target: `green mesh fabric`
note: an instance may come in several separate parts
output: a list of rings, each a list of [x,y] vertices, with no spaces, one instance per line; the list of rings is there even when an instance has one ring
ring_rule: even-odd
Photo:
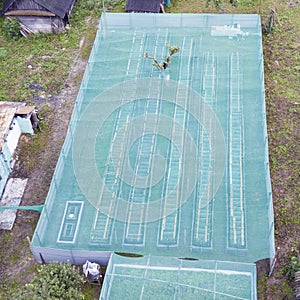
[[[45,260],[69,260],[80,263],[89,258],[107,256],[114,251],[167,256],[246,262],[274,257],[273,209],[268,162],[268,148],[264,91],[263,60],[260,17],[256,15],[134,14],[117,14],[107,13],[102,15],[99,28],[79,92],[67,134],[43,210],[32,241],[32,250],[37,259],[42,255]],[[173,55],[167,69],[161,71],[145,53],[163,63],[168,54],[168,46],[179,46],[179,52]]]
[[[200,260],[194,261],[171,258],[149,256],[141,258],[133,258],[123,257],[113,254],[107,268],[104,283],[101,290],[100,300],[137,299],[155,299],[168,300],[193,299],[220,300],[241,299],[256,300],[256,268],[255,264]]]

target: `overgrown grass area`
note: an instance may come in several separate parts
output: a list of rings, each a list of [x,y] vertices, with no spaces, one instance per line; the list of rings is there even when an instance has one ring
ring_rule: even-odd
[[[269,144],[271,178],[272,182],[275,219],[275,238],[277,249],[276,262],[273,275],[267,282],[267,294],[269,299],[295,299],[293,276],[293,258],[299,258],[300,245],[299,241],[300,223],[300,188],[299,184],[300,172],[300,125],[299,121],[300,105],[300,87],[299,83],[300,65],[300,54],[299,50],[300,44],[299,36],[300,28],[300,6],[289,6],[283,2],[274,6],[277,12],[276,26],[273,32],[263,38],[265,67],[265,79]],[[278,290],[278,286],[283,287]]]
[[[272,275],[259,274],[258,287],[258,299],[294,299],[293,258],[299,257],[300,247],[299,237],[300,227],[300,188],[299,184],[300,156],[300,124],[299,120],[300,106],[300,86],[299,82],[300,66],[300,7],[296,2],[289,6],[286,1],[259,1],[241,0],[238,6],[234,7],[224,2],[219,9],[211,5],[207,6],[204,0],[173,0],[171,7],[167,9],[167,13],[221,13],[221,9],[226,13],[261,13],[263,25],[267,22],[271,8],[276,11],[275,25],[270,33],[263,36],[263,42],[265,69],[265,82],[269,144],[269,154],[275,218],[276,261]],[[42,131],[37,133],[35,137],[26,139],[19,152],[24,164],[21,168],[25,177],[38,168],[42,168],[49,174],[39,188],[40,196],[31,201],[41,201],[46,195],[62,140],[57,141],[54,147],[56,152],[45,158],[45,153],[52,143],[49,139],[49,134],[54,128],[56,110],[61,109],[52,104],[56,95],[67,88],[66,81],[69,75],[69,71],[77,57],[87,61],[93,42],[102,9],[102,2],[94,0],[78,0],[75,5],[70,22],[70,29],[55,35],[41,34],[15,40],[7,40],[2,30],[4,18],[0,17],[0,101],[21,101],[38,106],[40,112]],[[36,270],[36,264],[27,262],[32,259],[28,245],[23,236],[17,248],[8,250],[20,236],[19,232],[0,232],[0,264],[7,267],[17,264],[23,266],[21,273],[2,280],[0,290],[0,299],[10,299],[16,289],[21,288]],[[25,235],[31,236],[39,214],[29,215],[24,212],[20,226],[26,230]],[[105,0],[105,9],[116,12],[123,12],[126,0]],[[100,289],[86,286],[84,290],[87,299],[97,299]],[[80,75],[75,82],[79,87],[81,80]],[[4,1],[0,0],[1,9]],[[71,104],[67,109],[73,109]],[[3,271],[0,266],[0,276]]]
[[[87,44],[82,46],[82,55],[86,58],[92,45],[96,29],[94,25],[100,15],[100,8],[90,11],[89,8],[96,6],[88,5],[89,1],[79,1],[76,5],[73,11],[71,21],[71,28],[59,34],[44,34],[32,35],[28,38],[20,38],[16,40],[8,40],[4,38],[3,28],[0,37],[0,101],[27,101],[36,96],[37,92],[36,88],[31,87],[38,87],[40,96],[48,98],[57,93],[63,88],[64,81],[68,75],[69,68],[77,52],[82,37],[84,37]],[[4,1],[0,1],[0,7],[2,7]],[[1,16],[1,25],[5,19]]]

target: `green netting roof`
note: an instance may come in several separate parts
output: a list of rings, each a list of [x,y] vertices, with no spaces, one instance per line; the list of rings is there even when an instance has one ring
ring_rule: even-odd
[[[53,178],[44,209],[41,215],[32,243],[32,249],[38,260],[40,252],[45,259],[68,259],[79,262],[87,258],[115,251],[168,256],[251,262],[274,255],[272,198],[268,162],[268,150],[264,93],[264,83],[260,17],[256,15],[134,14],[115,14],[107,13],[102,15],[99,28],[75,105],[68,132]],[[145,54],[156,57],[162,63],[168,54],[168,45],[180,47],[180,51],[172,57],[169,67],[163,71],[158,69]]]
[[[256,299],[256,264],[237,263],[217,261],[207,261],[203,260],[195,261],[189,261],[175,258],[155,257],[151,256],[140,258],[126,258],[113,254],[107,268],[104,283],[101,290],[100,300],[138,299],[142,300],[149,299],[172,300],[187,299],[191,300],[195,299],[216,300],[244,299],[252,300]]]

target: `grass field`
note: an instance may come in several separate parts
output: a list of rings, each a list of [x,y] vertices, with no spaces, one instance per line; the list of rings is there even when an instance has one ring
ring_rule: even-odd
[[[78,0],[72,14],[70,30],[57,35],[39,35],[14,41],[5,39],[2,28],[0,35],[0,101],[22,101],[37,105],[42,121],[42,131],[33,137],[22,137],[18,152],[19,160],[16,164],[15,175],[29,178],[29,184],[22,205],[42,204],[46,197],[48,189],[67,127],[70,115],[93,42],[102,7],[98,2]],[[276,11],[275,25],[270,33],[263,36],[263,44],[265,68],[265,84],[269,141],[269,153],[275,217],[276,261],[271,277],[260,271],[258,283],[258,299],[294,299],[293,271],[295,267],[291,262],[292,257],[299,257],[300,245],[299,241],[300,223],[300,189],[299,185],[300,153],[299,147],[300,127],[299,123],[300,99],[299,73],[300,69],[299,35],[300,29],[300,7],[296,2],[289,5],[284,1],[241,1],[236,8],[225,2],[222,6],[226,13],[260,13],[263,25],[267,24],[271,8]],[[0,231],[0,276],[4,279],[0,288],[0,299],[11,299],[14,290],[19,289],[31,279],[36,269],[36,264],[33,259],[26,238],[32,236],[38,217],[36,212],[19,212],[16,224],[11,232]],[[206,12],[220,13],[222,9],[209,6],[199,0],[173,0],[171,7],[167,9],[168,14],[181,12],[200,13]],[[124,11],[124,1],[120,0],[110,1],[106,0],[106,8],[110,11]],[[86,290],[87,299],[96,299],[100,289],[90,289],[87,285]],[[32,85],[40,85],[41,89],[31,89]],[[0,17],[0,26],[3,26],[4,18]],[[5,2],[1,0],[0,7]]]

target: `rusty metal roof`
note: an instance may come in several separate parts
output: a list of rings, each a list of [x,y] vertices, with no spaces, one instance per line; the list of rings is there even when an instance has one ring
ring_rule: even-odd
[[[34,106],[18,106],[16,112],[17,115],[26,115],[31,113],[35,108]]]
[[[16,115],[22,115],[31,113],[34,109],[34,107],[32,106],[28,106],[27,107],[25,103],[17,102],[0,102],[0,151],[2,151],[2,148],[5,140],[7,136],[14,117]]]

